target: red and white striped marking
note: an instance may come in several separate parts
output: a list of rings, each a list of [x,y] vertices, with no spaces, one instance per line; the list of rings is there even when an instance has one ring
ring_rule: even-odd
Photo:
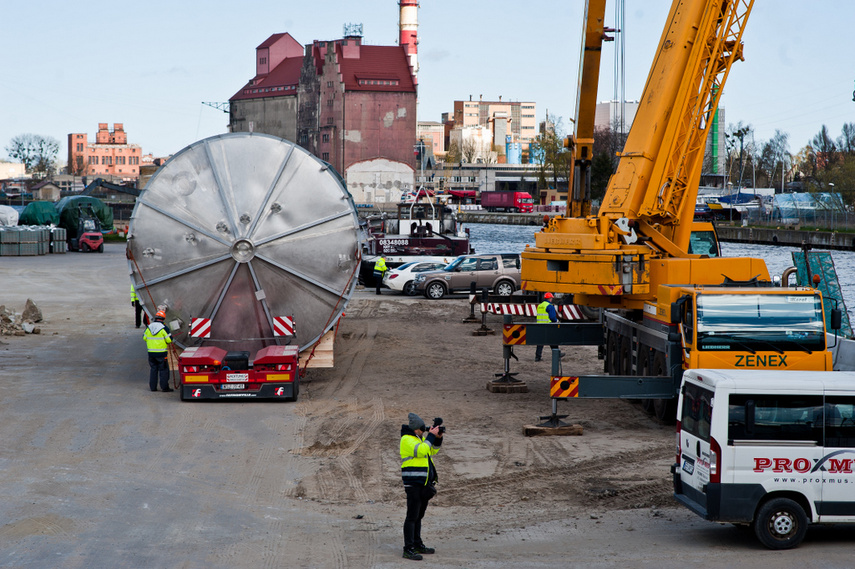
[[[533,316],[536,317],[537,313],[537,304],[516,304],[488,303],[486,304],[481,304],[481,310],[492,314],[503,315]],[[560,305],[556,307],[559,318],[566,320],[581,320],[585,318],[577,305]]]
[[[504,315],[536,316],[537,305],[533,304],[514,304],[492,303],[482,304],[481,307],[482,312],[488,312],[493,314]]]
[[[287,316],[281,316],[279,317],[273,317],[274,331],[274,336],[294,336],[294,326],[293,317]]]
[[[191,318],[190,333],[190,337],[209,338],[211,333],[211,319],[207,318]]]

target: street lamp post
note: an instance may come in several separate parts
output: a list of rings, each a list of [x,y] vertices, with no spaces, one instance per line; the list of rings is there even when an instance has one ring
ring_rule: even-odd
[[[829,203],[834,204],[834,183],[829,183],[830,192],[830,196]],[[834,208],[832,212],[832,232],[835,228],[836,214],[836,208]]]

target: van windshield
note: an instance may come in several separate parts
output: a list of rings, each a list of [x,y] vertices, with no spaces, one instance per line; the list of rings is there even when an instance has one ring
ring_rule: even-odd
[[[697,347],[702,350],[745,349],[762,351],[775,350],[795,350],[816,351],[825,349],[824,323],[820,295],[814,294],[698,294],[697,299]]]

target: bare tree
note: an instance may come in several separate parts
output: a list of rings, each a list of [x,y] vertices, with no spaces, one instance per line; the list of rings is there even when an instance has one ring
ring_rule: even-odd
[[[826,125],[822,125],[819,133],[812,139],[810,144],[814,151],[816,156],[816,164],[819,170],[828,171],[838,162],[837,150],[837,146],[835,142],[829,134]]]
[[[51,174],[54,167],[59,149],[59,143],[55,138],[31,134],[22,134],[11,139],[10,144],[6,147],[6,151],[10,157],[21,161],[28,172],[40,173],[46,176]]]
[[[539,164],[538,181],[538,189],[544,189],[549,186],[557,190],[559,185],[559,181],[569,169],[568,160],[570,156],[562,156],[568,151],[563,147],[562,118],[547,114],[545,123],[547,127],[542,129],[536,138],[532,141],[529,152],[534,162]],[[547,182],[548,178],[551,178],[551,182]],[[563,177],[565,181],[569,178]]]
[[[626,138],[626,134],[622,134],[616,129],[604,127],[594,129],[593,157],[591,167],[591,200],[601,200],[607,189],[609,180],[616,170],[619,160],[619,155],[623,148]]]
[[[473,163],[478,155],[479,154],[477,145],[472,138],[466,138],[462,140],[461,149],[462,161],[468,163]]]
[[[844,123],[841,130],[841,136],[838,138],[837,145],[841,153],[851,156],[855,156],[855,123]]]
[[[452,140],[449,145],[446,155],[445,160],[446,163],[458,163],[462,161],[462,155],[460,147],[456,140]]]
[[[757,169],[762,175],[762,180],[761,185],[770,185],[774,187],[781,187],[781,181],[785,171],[787,162],[792,163],[792,158],[789,152],[789,135],[780,130],[776,130],[774,137],[762,145],[758,158],[757,165]]]

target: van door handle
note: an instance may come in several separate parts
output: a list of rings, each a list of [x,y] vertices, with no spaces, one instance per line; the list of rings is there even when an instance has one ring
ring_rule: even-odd
[[[696,441],[696,456],[699,457],[700,457],[701,452],[700,447],[700,440]]]

